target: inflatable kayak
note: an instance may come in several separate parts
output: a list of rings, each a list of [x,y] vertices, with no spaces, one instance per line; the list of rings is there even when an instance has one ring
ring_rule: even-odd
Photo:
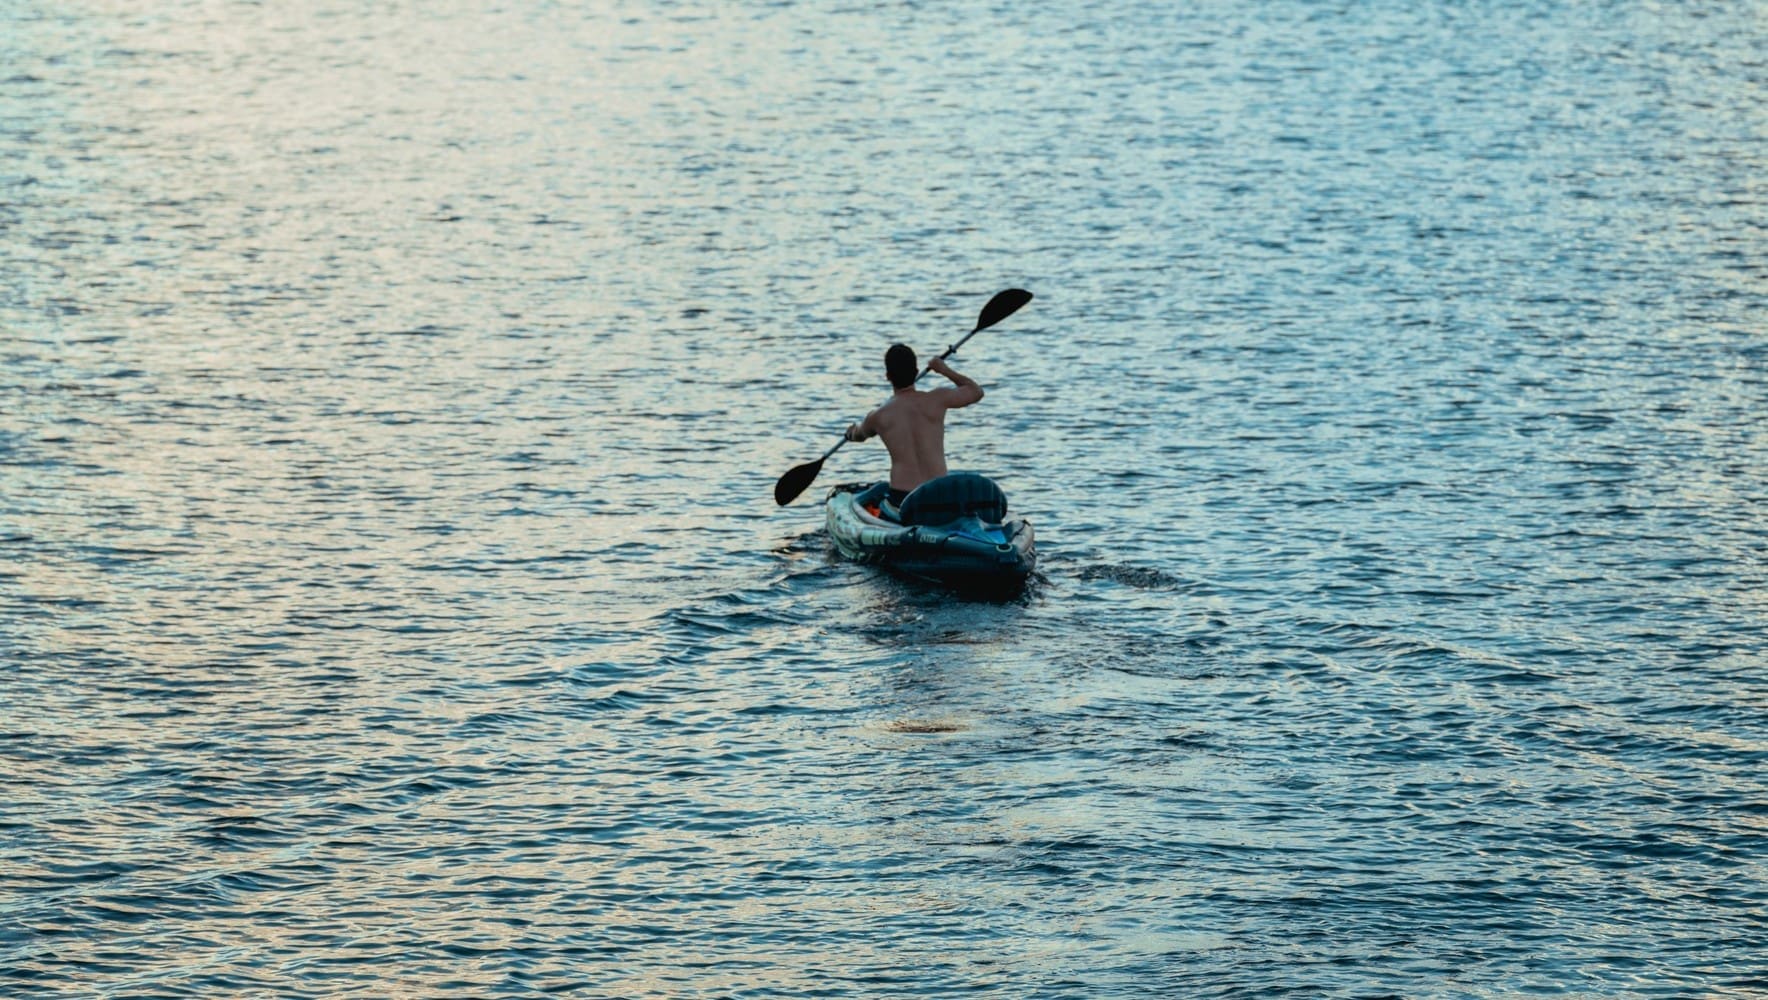
[[[1021,518],[1008,519],[1006,496],[993,481],[973,473],[956,473],[929,481],[910,493],[895,512],[886,504],[887,483],[836,486],[827,497],[826,529],[838,550],[848,558],[963,589],[1009,592],[1021,588],[1036,566],[1033,527]]]

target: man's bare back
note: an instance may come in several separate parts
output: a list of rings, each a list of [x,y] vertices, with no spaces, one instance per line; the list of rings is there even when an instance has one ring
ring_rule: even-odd
[[[850,426],[847,433],[848,440],[861,441],[881,435],[891,458],[890,488],[905,493],[932,479],[947,474],[943,440],[945,412],[971,405],[983,399],[984,391],[975,381],[951,369],[940,359],[934,359],[928,368],[952,380],[954,386],[922,392],[914,388],[913,383],[897,388],[892,398],[873,411],[860,423]],[[908,364],[913,367],[912,352]]]

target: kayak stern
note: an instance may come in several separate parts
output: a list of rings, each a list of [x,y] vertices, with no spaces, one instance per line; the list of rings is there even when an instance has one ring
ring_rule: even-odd
[[[831,540],[845,557],[965,591],[1015,591],[1021,589],[1036,567],[1035,535],[1030,523],[1019,517],[991,521],[970,512],[941,524],[899,524],[882,516],[879,506],[887,492],[886,484],[857,484],[834,487],[827,498],[826,524]]]

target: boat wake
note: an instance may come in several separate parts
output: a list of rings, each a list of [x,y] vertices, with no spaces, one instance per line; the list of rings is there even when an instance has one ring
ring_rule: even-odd
[[[1078,579],[1085,582],[1106,581],[1144,590],[1174,591],[1188,588],[1192,582],[1154,568],[1138,566],[1105,564],[1081,566],[1074,575]]]

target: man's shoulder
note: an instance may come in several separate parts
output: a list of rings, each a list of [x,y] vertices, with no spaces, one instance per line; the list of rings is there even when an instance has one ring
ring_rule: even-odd
[[[954,401],[961,397],[962,393],[959,387],[953,386],[944,386],[925,391],[922,395],[925,400],[925,405],[943,410],[951,407]]]

